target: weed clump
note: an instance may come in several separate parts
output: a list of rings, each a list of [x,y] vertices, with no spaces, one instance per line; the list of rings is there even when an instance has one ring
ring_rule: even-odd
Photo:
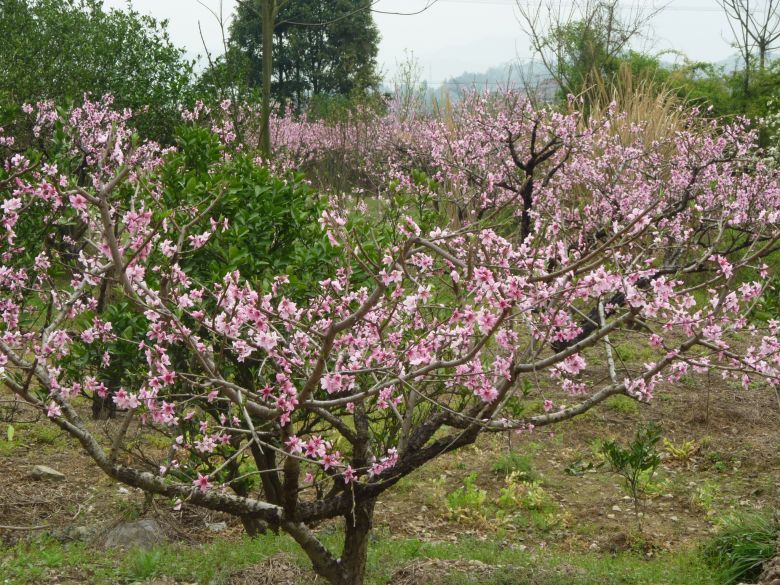
[[[748,512],[734,513],[724,517],[719,522],[719,533],[704,546],[703,553],[705,558],[710,565],[721,573],[724,585],[732,585],[742,582],[755,582],[761,574],[763,565],[775,556],[779,526],[777,521],[770,512]]]

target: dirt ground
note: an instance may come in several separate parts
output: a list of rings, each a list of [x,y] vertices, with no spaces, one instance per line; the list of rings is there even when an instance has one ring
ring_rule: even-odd
[[[701,539],[712,531],[714,518],[732,509],[776,507],[780,493],[780,400],[772,388],[736,389],[713,376],[708,383],[707,377],[661,391],[650,404],[636,404],[627,399],[613,400],[582,417],[547,430],[516,436],[484,436],[477,445],[423,470],[414,485],[430,487],[393,491],[377,508],[379,523],[393,532],[421,538],[456,539],[466,531],[485,537],[505,534],[513,541],[527,539],[536,544],[554,542],[576,549],[627,547],[638,531],[632,502],[618,477],[603,467],[576,474],[577,469],[600,460],[594,451],[599,439],[631,440],[638,424],[653,421],[663,428],[663,437],[680,450],[688,443],[689,457],[675,457],[661,445],[663,461],[652,490],[643,502],[642,537],[650,549],[672,549]],[[530,456],[532,474],[537,477],[555,509],[546,525],[514,530],[482,518],[452,518],[442,496],[461,486],[464,475],[476,471],[479,485],[494,497],[504,484],[504,474],[496,471],[496,460],[510,451]],[[420,511],[415,521],[407,521],[407,510],[411,507]]]
[[[532,549],[554,546],[565,550],[614,552],[638,546],[648,556],[699,542],[713,531],[715,518],[732,510],[778,507],[780,487],[780,398],[774,389],[765,385],[745,390],[714,376],[702,375],[664,389],[646,406],[622,396],[575,420],[531,433],[483,436],[475,446],[444,457],[406,479],[380,501],[376,509],[376,528],[379,533],[430,541],[455,541],[465,535],[502,542],[508,546]],[[15,435],[12,441],[0,440],[0,538],[6,546],[43,530],[61,539],[94,539],[114,525],[141,516],[157,518],[171,540],[195,543],[217,538],[237,538],[243,533],[239,522],[225,515],[188,507],[174,513],[169,501],[145,498],[142,493],[113,482],[93,466],[74,441],[22,408],[13,412]],[[644,502],[641,533],[630,498],[617,477],[605,468],[588,469],[599,462],[597,440],[610,439],[630,440],[638,423],[652,421],[661,425],[667,442],[658,476]],[[495,504],[509,472],[496,466],[511,453],[523,460],[522,478],[533,479],[543,492],[545,504],[539,509],[521,510],[507,518]],[[463,485],[464,478],[476,471],[476,486],[487,493],[486,503],[477,509],[453,511],[446,496]],[[293,583],[301,571],[282,556],[236,574],[229,583],[265,583],[257,575],[270,573],[268,563],[274,564],[273,574],[288,572]],[[30,469],[39,463],[52,467],[66,474],[64,482],[30,481]],[[0,430],[4,439],[12,408],[8,394],[0,394]],[[421,570],[442,570],[422,560],[398,573],[398,584]],[[227,521],[228,529],[215,535],[206,524]]]

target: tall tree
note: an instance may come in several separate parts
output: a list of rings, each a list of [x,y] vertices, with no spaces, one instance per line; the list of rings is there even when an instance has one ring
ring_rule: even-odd
[[[630,42],[641,36],[648,22],[659,10],[639,4],[627,13],[620,10],[619,0],[576,0],[564,3],[559,0],[540,0],[531,4],[517,0],[517,6],[521,24],[531,40],[531,46],[555,81],[562,94],[578,94],[594,82],[594,75],[609,81],[617,71],[619,58],[628,52]]]
[[[273,68],[273,34],[279,7],[276,0],[260,0],[261,13],[261,26],[259,30],[262,32],[262,70],[265,72],[262,77],[262,115],[261,148],[262,152],[266,158],[270,158],[271,154],[270,126],[271,100],[271,72]]]
[[[379,35],[370,10],[371,0],[302,0],[280,4],[274,7],[275,0],[261,0],[259,11],[256,5],[244,2],[239,4],[230,28],[229,59],[243,60],[245,80],[249,87],[259,87],[263,84],[264,56],[263,43],[267,41],[268,20],[273,19],[273,58],[271,82],[271,95],[282,104],[299,108],[313,95],[347,95],[369,92],[377,87],[379,79],[376,71]]]
[[[750,92],[751,69],[755,67],[753,61],[754,53],[757,52],[759,71],[763,73],[766,67],[766,60],[770,52],[780,46],[780,0],[767,0],[759,6],[749,0],[717,0],[726,13],[735,40],[734,45],[739,51],[744,65],[743,89],[746,95]]]

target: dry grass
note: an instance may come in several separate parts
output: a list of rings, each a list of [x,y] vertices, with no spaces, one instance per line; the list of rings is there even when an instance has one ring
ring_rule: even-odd
[[[464,573],[473,579],[490,577],[494,573],[501,571],[504,567],[498,566],[492,566],[476,560],[453,560],[431,559],[418,559],[397,571],[389,581],[387,585],[435,585],[449,582],[449,576],[457,572]]]
[[[302,583],[308,583],[325,582],[308,572],[304,570],[287,555],[282,553],[270,557],[264,562],[242,570],[230,576],[224,585],[298,585]]]
[[[624,65],[619,71],[614,82],[609,83],[600,75],[594,73],[595,82],[581,94],[589,108],[587,120],[603,120],[611,108],[622,114],[618,122],[612,125],[612,130],[621,136],[624,145],[635,141],[636,133],[632,131],[632,127],[642,126],[642,136],[646,147],[659,140],[669,139],[684,128],[688,120],[687,108],[672,88],[662,85],[647,77],[635,77],[630,68]]]

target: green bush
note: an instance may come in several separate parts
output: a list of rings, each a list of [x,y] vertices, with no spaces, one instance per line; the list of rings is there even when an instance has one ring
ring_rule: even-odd
[[[519,508],[530,511],[534,510],[539,511],[544,510],[549,507],[549,497],[539,481],[524,481],[518,475],[513,473],[508,476],[505,480],[505,487],[500,489],[497,503],[502,510],[511,510]]]
[[[183,50],[173,45],[168,35],[166,23],[132,10],[118,10],[104,7],[101,0],[1,0],[0,5],[0,36],[3,40],[3,48],[0,52],[0,109],[7,105],[17,108],[24,102],[52,99],[59,105],[81,102],[85,93],[91,93],[94,100],[108,93],[114,95],[116,108],[130,108],[136,111],[138,129],[142,136],[165,142],[169,141],[181,120],[178,106],[192,99],[190,80],[193,64],[185,60]],[[8,122],[0,113],[0,126]]]
[[[600,448],[603,455],[611,470],[623,478],[626,487],[632,497],[636,514],[639,522],[639,503],[642,495],[650,485],[656,470],[661,461],[658,445],[661,439],[661,429],[656,425],[651,423],[638,428],[633,441],[624,447],[613,441],[604,441]],[[639,525],[641,531],[641,521]]]
[[[216,231],[206,245],[182,260],[182,265],[191,274],[205,282],[220,281],[227,273],[237,270],[248,280],[267,286],[274,275],[287,274],[293,286],[301,293],[310,292],[313,285],[330,275],[330,269],[335,253],[317,223],[325,203],[298,172],[280,177],[274,176],[268,168],[257,164],[251,154],[233,153],[226,158],[217,137],[207,128],[188,126],[180,129],[177,136],[178,152],[170,156],[161,172],[166,203],[171,207],[189,203],[195,204],[212,197],[220,197],[209,215],[218,218],[230,218],[228,229]],[[205,218],[189,232],[195,234],[209,229],[209,218]]]

